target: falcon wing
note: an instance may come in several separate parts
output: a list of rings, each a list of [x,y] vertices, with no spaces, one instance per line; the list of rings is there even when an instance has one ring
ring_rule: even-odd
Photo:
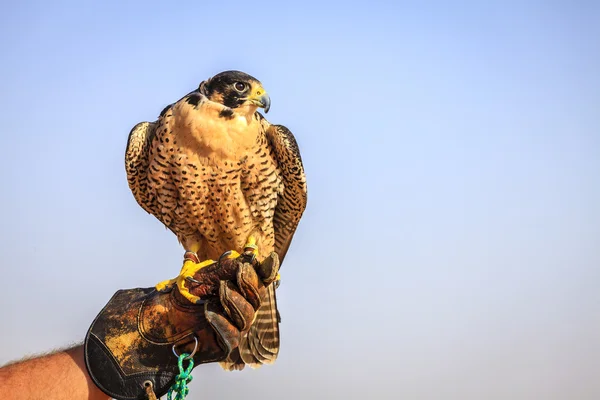
[[[128,182],[130,188],[136,200],[140,206],[150,214],[157,214],[155,199],[149,195],[147,176],[147,171],[149,164],[148,155],[152,140],[155,134],[157,123],[145,122],[141,122],[134,126],[129,135],[127,145],[125,156],[125,164]]]
[[[298,145],[292,133],[286,127],[279,125],[271,125],[267,130],[267,136],[281,171],[284,189],[278,199],[274,214],[275,250],[282,262],[288,250],[294,234],[307,203],[307,192],[306,179]],[[272,364],[278,356],[280,342],[279,337],[279,315],[277,309],[274,282],[267,289],[267,296],[263,299],[255,320],[246,337],[242,338],[238,349],[221,365],[227,370],[240,369],[246,364],[254,368],[258,367],[262,364]]]
[[[298,224],[307,204],[307,193],[306,178],[298,145],[292,133],[286,127],[279,125],[272,125],[267,132],[267,136],[273,149],[281,171],[284,184],[284,190],[278,200],[274,215],[275,247],[275,251],[278,255],[281,263],[283,262]]]
[[[152,182],[152,178],[148,172],[150,162],[149,158],[149,154],[160,120],[154,122],[141,122],[134,126],[129,135],[125,155],[125,167],[129,186],[137,202],[144,210],[153,215],[168,228],[173,231],[171,226],[172,220],[171,216],[164,204],[160,204],[159,200],[155,194],[157,189],[153,186],[164,186],[164,182]],[[161,113],[161,119],[165,111],[170,107],[168,107]]]

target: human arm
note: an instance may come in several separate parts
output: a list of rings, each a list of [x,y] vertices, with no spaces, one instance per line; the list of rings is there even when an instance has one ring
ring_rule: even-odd
[[[110,302],[100,314],[89,331],[85,345],[26,360],[0,368],[0,392],[6,400],[44,399],[48,400],[77,399],[101,400],[110,398],[97,387],[102,387],[116,398],[146,398],[143,385],[147,379],[155,385],[159,395],[165,392],[165,384],[171,380],[168,371],[177,360],[173,353],[176,344],[179,352],[195,353],[194,362],[199,363],[221,361],[232,351],[236,349],[242,334],[246,333],[264,294],[264,280],[270,281],[276,276],[279,265],[276,256],[271,263],[243,263],[233,259],[228,259],[198,271],[194,276],[191,293],[203,299],[200,304],[186,304],[177,287],[160,295],[150,288],[119,291],[121,295],[149,292],[136,299],[145,304],[138,309],[130,302]],[[169,339],[175,331],[181,339],[157,347],[145,340],[132,343],[130,333],[142,340],[147,335]],[[113,333],[114,327],[132,326],[139,327],[138,321],[148,330],[127,332],[117,329],[116,336],[101,335],[102,327]],[[124,368],[143,378],[139,382],[135,379],[129,381],[126,376],[109,374]],[[104,348],[113,355],[108,357],[93,349]],[[199,349],[187,340],[189,333]],[[113,318],[100,318],[105,317],[112,311]],[[130,363],[130,359],[146,361]],[[114,353],[115,348],[127,351]],[[138,310],[142,311],[138,320]]]
[[[54,400],[74,399],[101,400],[109,399],[109,397],[96,387],[90,378],[84,363],[83,346],[79,345],[68,349],[14,363],[0,368],[0,392],[5,400],[33,400],[37,399]]]

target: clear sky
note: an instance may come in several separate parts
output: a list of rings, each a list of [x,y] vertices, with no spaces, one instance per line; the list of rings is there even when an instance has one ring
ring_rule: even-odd
[[[0,7],[0,91],[1,183],[0,263],[2,270],[0,363],[81,340],[93,318],[118,288],[148,287],[179,273],[182,251],[173,235],[137,205],[126,184],[123,160],[128,131],[140,120],[155,120],[162,108],[195,88],[199,82],[223,70],[239,69],[259,78],[272,97],[269,121],[288,125],[300,143],[309,183],[309,204],[284,265],[278,297],[282,321],[282,350],[276,365],[230,374],[213,364],[196,368],[189,398],[324,399],[600,399],[600,61],[600,7],[596,1],[425,2],[270,2],[103,1],[89,4],[79,1],[4,1]]]

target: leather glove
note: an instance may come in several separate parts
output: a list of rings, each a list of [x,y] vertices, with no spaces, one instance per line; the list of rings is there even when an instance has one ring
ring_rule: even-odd
[[[178,372],[178,354],[187,353],[194,359],[194,365],[224,360],[238,345],[240,340],[250,327],[266,290],[265,284],[272,282],[277,275],[279,264],[277,254],[273,253],[259,264],[252,255],[247,253],[235,259],[223,257],[217,262],[196,271],[192,277],[187,279],[185,286],[189,293],[201,299],[195,303],[191,303],[180,293],[178,285],[173,285],[160,292],[153,288],[118,290],[89,327],[84,344],[86,365],[93,382],[106,394],[119,400],[146,399],[145,387],[151,385],[158,398],[165,394],[173,383]]]

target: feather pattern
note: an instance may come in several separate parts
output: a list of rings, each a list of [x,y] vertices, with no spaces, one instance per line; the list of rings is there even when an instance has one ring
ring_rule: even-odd
[[[177,102],[165,108],[157,121],[137,124],[130,133],[125,156],[126,171],[130,188],[140,206],[174,232],[186,250],[197,244],[200,259],[217,259],[226,249],[242,249],[249,235],[256,236],[260,254],[265,255],[275,250],[282,262],[306,205],[306,180],[298,146],[291,132],[283,126],[270,124],[260,113],[254,112],[250,119],[237,116],[226,106],[210,100],[199,90],[190,93]],[[227,370],[242,369],[245,364],[253,367],[273,363],[279,352],[279,322],[274,284],[270,284],[249,332],[241,341],[240,346],[221,365]]]

